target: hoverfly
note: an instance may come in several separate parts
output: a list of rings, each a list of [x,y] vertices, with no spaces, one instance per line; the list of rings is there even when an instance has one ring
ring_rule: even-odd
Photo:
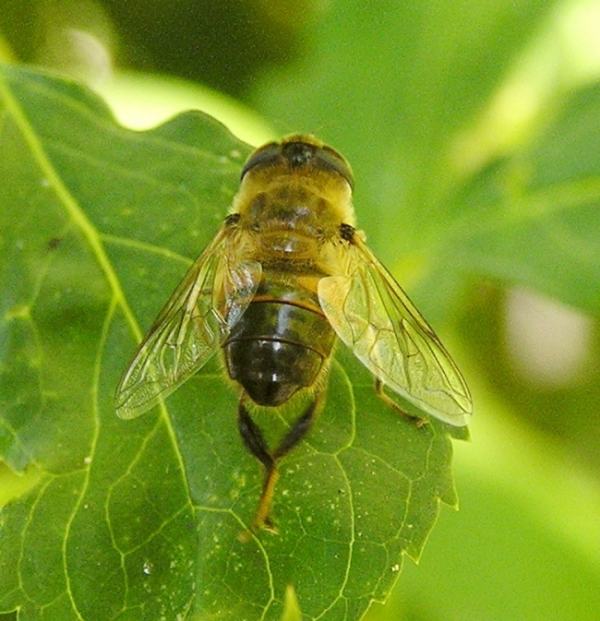
[[[122,378],[116,393],[117,415],[128,420],[144,413],[197,372],[220,349],[229,376],[239,386],[238,427],[245,446],[265,467],[265,479],[253,530],[264,528],[275,531],[270,512],[279,461],[305,437],[325,396],[329,364],[336,339],[341,340],[374,376],[377,393],[388,404],[412,419],[383,390],[385,386],[430,415],[457,427],[466,425],[472,412],[472,402],[465,380],[435,334],[391,275],[365,244],[365,235],[356,229],[352,199],[353,177],[349,164],[338,152],[311,136],[292,135],[279,142],[271,142],[251,153],[241,172],[241,184],[230,211],[214,239],[193,264],[144,338]],[[309,396],[308,404],[275,448],[270,447],[250,413],[249,405],[277,407],[303,392]]]

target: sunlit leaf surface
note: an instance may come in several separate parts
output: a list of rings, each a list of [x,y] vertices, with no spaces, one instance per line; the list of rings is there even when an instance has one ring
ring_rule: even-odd
[[[230,620],[281,619],[287,584],[293,584],[302,613],[308,618],[357,620],[372,600],[384,598],[398,575],[403,551],[417,559],[437,516],[440,501],[456,504],[450,472],[451,446],[448,428],[437,421],[420,429],[395,415],[375,396],[370,375],[341,346],[333,367],[327,404],[308,439],[283,462],[273,515],[282,534],[263,533],[243,544],[237,535],[252,522],[261,485],[261,469],[243,447],[236,428],[236,392],[226,381],[217,359],[167,400],[166,405],[130,422],[117,419],[113,405],[114,388],[137,343],[191,262],[215,233],[235,192],[241,164],[249,149],[216,122],[198,113],[188,113],[151,132],[136,133],[119,128],[99,100],[75,84],[5,66],[1,73],[0,251],[0,455],[14,471],[36,474],[29,492],[13,499],[0,513],[0,610],[20,608],[23,619],[148,620],[216,617]],[[275,437],[285,431],[287,413],[264,413],[259,422]]]

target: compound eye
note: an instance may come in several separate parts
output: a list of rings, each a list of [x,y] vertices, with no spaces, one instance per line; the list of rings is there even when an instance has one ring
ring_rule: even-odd
[[[259,148],[252,153],[247,160],[242,170],[240,179],[242,179],[249,170],[258,166],[268,166],[274,163],[281,156],[281,145],[276,142],[271,142]]]
[[[317,156],[320,163],[323,167],[336,172],[344,178],[352,190],[354,186],[354,178],[351,168],[349,164],[342,155],[332,148],[325,145],[319,149]]]

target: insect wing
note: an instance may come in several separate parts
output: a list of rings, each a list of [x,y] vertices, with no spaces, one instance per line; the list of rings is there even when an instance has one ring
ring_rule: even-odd
[[[247,261],[236,264],[232,255],[233,243],[231,231],[224,227],[187,272],[138,348],[117,389],[115,400],[117,414],[122,418],[129,419],[139,416],[165,398],[202,367],[217,351],[223,331],[231,327],[232,320],[227,322],[228,317],[239,319],[257,288],[261,273],[261,265],[253,261]]]
[[[398,394],[424,411],[452,425],[465,426],[472,412],[472,400],[467,386],[460,372],[433,331],[388,271],[357,236],[348,249],[347,275],[324,277],[319,284],[319,299],[328,320],[339,337],[377,378]]]

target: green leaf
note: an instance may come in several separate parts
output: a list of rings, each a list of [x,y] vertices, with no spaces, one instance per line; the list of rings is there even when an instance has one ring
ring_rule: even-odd
[[[506,281],[524,284],[597,316],[600,312],[600,219],[598,215],[600,204],[600,84],[594,84],[566,96],[555,117],[534,139],[515,154],[494,162],[468,182],[455,200],[454,206],[463,215],[455,230],[460,231],[451,260],[457,265],[468,266],[477,265],[480,273]]]
[[[113,409],[115,386],[140,338],[189,265],[215,232],[231,201],[247,148],[218,123],[199,113],[187,113],[150,132],[138,133],[119,128],[98,98],[74,83],[5,66],[0,84],[2,119],[0,278],[0,452],[13,470],[29,474],[29,489],[4,507],[0,516],[0,610],[20,609],[23,619],[147,620],[168,618],[281,619],[287,585],[293,584],[304,615],[309,618],[358,619],[372,600],[385,598],[397,576],[403,551],[417,559],[435,521],[440,501],[457,504],[450,472],[451,435],[466,435],[436,421],[420,429],[397,416],[375,396],[371,375],[342,347],[333,366],[327,403],[309,438],[283,462],[273,510],[281,535],[262,532],[245,544],[237,536],[252,523],[262,481],[261,469],[243,447],[236,430],[236,395],[216,360],[169,398],[165,405],[134,421],[118,420]],[[293,411],[259,413],[259,421],[273,437],[284,433]]]
[[[478,415],[472,424],[473,443],[457,443],[453,468],[460,485],[461,512],[444,511],[429,540],[419,567],[408,563],[386,606],[373,606],[364,621],[405,621],[455,619],[517,619],[525,621],[596,621],[598,608],[600,521],[600,480],[593,475],[580,450],[569,452],[564,448],[568,437],[552,438],[540,434],[511,408],[487,395],[478,400]]]

